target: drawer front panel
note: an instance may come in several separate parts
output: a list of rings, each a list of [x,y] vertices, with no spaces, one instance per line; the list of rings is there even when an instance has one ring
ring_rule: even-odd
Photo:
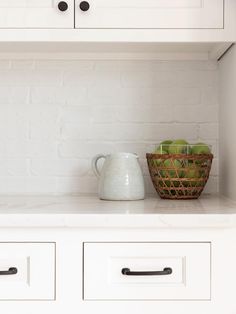
[[[223,28],[224,4],[224,0],[139,0],[89,0],[90,7],[88,11],[81,11],[80,6],[81,0],[76,0],[75,15],[76,13],[76,27],[79,28],[133,28],[150,29],[187,28]]]
[[[87,300],[210,300],[211,245],[208,241],[203,243],[84,243],[84,299]],[[121,272],[128,268],[132,274],[126,275]],[[162,271],[167,268],[171,269],[173,273],[166,273]],[[153,274],[154,270],[162,273]]]
[[[68,9],[63,12],[59,10],[58,5],[61,0],[0,0],[0,28],[74,28],[74,0],[66,0],[68,5]]]
[[[0,271],[7,271],[11,268],[17,268],[17,274],[10,274],[0,275],[0,300],[55,300],[55,243],[0,243]]]

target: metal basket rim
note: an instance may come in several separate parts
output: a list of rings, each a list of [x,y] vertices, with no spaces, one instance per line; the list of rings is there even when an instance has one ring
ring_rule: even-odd
[[[146,158],[153,158],[158,157],[159,159],[161,158],[165,158],[167,157],[171,159],[172,158],[176,159],[181,158],[194,158],[198,159],[200,157],[206,157],[208,159],[213,159],[214,157],[215,156],[211,153],[205,154],[166,154],[150,153],[146,153]]]

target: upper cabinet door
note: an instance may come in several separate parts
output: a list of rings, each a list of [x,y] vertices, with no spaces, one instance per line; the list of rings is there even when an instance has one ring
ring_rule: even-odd
[[[81,0],[76,0],[75,3],[76,28],[94,28],[139,29],[177,29],[175,28],[184,29],[191,28],[195,29],[214,28],[223,28],[224,16],[224,0],[89,0],[85,1]]]
[[[74,0],[67,0],[63,1],[55,0],[0,0],[0,28],[74,28]]]

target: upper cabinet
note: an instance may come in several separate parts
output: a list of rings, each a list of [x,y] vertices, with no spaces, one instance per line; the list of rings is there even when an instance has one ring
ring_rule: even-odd
[[[74,28],[74,0],[59,1],[55,0],[0,0],[0,28],[10,29],[13,28],[40,28]]]
[[[87,1],[75,0],[75,24],[76,28],[80,28],[91,29],[95,28],[108,29],[222,29],[224,26],[224,0],[89,0]]]
[[[80,0],[67,0],[63,1],[57,0],[0,0],[0,28],[4,28],[8,29],[15,28],[39,28],[65,28],[100,29],[222,29],[224,26],[224,0],[90,0],[86,1]]]
[[[100,52],[112,54],[112,58],[117,54],[116,58],[120,58],[123,53],[123,58],[154,58],[207,59],[218,59],[236,39],[236,0],[0,0],[0,53],[37,52],[65,53],[80,54],[86,53],[86,59],[91,52],[91,57]]]

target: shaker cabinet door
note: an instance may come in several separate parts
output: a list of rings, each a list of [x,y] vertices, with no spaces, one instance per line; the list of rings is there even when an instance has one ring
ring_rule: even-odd
[[[84,243],[84,299],[87,300],[210,300],[211,296],[211,243],[207,242],[197,243],[110,243],[95,243]],[[165,313],[160,310],[159,313]]]
[[[0,28],[74,28],[74,0],[67,0],[63,1],[57,0],[0,0]]]
[[[77,28],[103,28],[126,29],[170,29],[181,28],[186,29],[191,28],[195,29],[200,28],[223,28],[224,0],[139,0],[89,0],[85,1],[81,0],[75,0],[75,13],[76,19],[75,24]]]
[[[56,262],[56,243],[32,243],[28,242],[20,243],[8,242],[6,243],[0,243],[0,302],[4,300],[55,300],[55,282],[56,278],[55,274],[56,268],[55,264]],[[5,312],[1,308],[0,312],[3,313]],[[23,313],[20,311],[18,312],[14,311],[14,313]]]

